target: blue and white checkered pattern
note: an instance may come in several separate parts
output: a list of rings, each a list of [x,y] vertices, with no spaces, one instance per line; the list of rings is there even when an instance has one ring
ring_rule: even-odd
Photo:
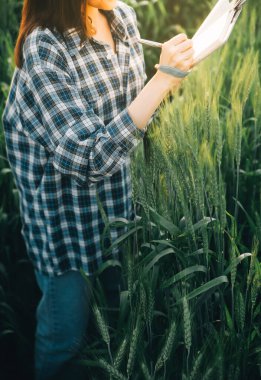
[[[138,129],[127,111],[127,107],[142,89],[146,78],[143,51],[141,45],[135,41],[139,35],[135,10],[118,0],[117,6],[111,11],[102,11],[108,19],[116,43],[117,55],[109,45],[94,38],[88,39],[81,45],[79,33],[74,30],[68,30],[63,39],[60,33],[37,27],[26,39],[23,52],[24,60],[23,68],[15,70],[8,99],[3,117],[3,121],[8,157],[19,193],[23,235],[29,256],[36,270],[52,276],[61,274],[71,269],[76,270],[83,269],[85,273],[91,275],[106,259],[101,248],[101,236],[105,226],[98,206],[96,190],[109,220],[120,217],[130,219],[132,215],[130,164],[130,153],[140,143],[146,131]],[[112,242],[125,230],[114,227],[111,231]],[[119,258],[117,249],[113,249],[112,257]]]

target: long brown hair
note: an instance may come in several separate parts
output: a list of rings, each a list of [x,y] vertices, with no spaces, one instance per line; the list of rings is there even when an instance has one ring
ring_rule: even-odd
[[[76,28],[80,33],[82,42],[85,38],[95,34],[95,30],[92,26],[90,18],[86,18],[86,10],[87,0],[24,0],[22,13],[22,17],[19,32],[15,49],[15,62],[17,67],[21,69],[23,62],[23,58],[22,51],[24,42],[27,36],[37,27],[48,28],[52,30],[56,29],[59,33],[63,34],[68,28]]]

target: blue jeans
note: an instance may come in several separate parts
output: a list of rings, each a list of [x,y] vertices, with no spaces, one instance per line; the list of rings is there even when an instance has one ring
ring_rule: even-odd
[[[36,312],[35,353],[34,365],[35,367],[35,380],[48,380],[54,378],[57,373],[80,351],[86,341],[86,332],[88,324],[90,312],[90,290],[89,285],[79,272],[71,270],[59,276],[53,277],[48,276],[35,271],[36,279],[39,286],[42,292],[42,297],[38,305]],[[100,279],[106,293],[108,304],[114,307],[118,307],[119,303],[120,287],[120,275],[119,268],[115,267],[110,267],[105,270]],[[89,276],[92,285],[93,283],[93,277]]]

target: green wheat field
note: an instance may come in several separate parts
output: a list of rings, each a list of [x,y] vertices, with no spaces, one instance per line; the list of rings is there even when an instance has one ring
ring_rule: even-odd
[[[61,379],[124,380],[257,380],[261,373],[260,291],[261,277],[260,255],[261,243],[261,0],[248,0],[228,43],[195,68],[178,91],[170,95],[162,104],[143,141],[132,154],[132,168],[133,200],[136,213],[135,220],[120,219],[109,222],[100,204],[105,223],[104,238],[109,237],[114,228],[123,228],[125,233],[104,252],[109,255],[113,247],[120,246],[124,254],[124,261],[109,260],[97,274],[92,296],[92,314],[89,337],[84,349],[60,376]],[[0,379],[32,379],[35,309],[40,296],[20,232],[21,228],[18,195],[6,156],[4,135],[0,124]],[[162,42],[181,32],[186,32],[190,39],[215,1],[177,0],[129,0],[125,1],[136,9],[141,37]],[[20,19],[21,2],[13,0],[0,0],[0,117],[4,107],[14,67],[13,50]],[[121,293],[119,310],[109,310],[99,276],[110,266],[121,266],[124,286]],[[154,67],[159,58],[159,50],[144,47],[148,78],[155,72]]]

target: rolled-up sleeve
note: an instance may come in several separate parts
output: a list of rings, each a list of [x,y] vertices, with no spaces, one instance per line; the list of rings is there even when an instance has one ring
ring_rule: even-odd
[[[40,115],[43,128],[39,132],[43,130],[48,139],[48,147],[53,157],[53,166],[61,173],[72,177],[80,187],[86,183],[91,184],[113,175],[125,161],[127,156],[139,143],[145,135],[145,130],[140,130],[134,123],[126,107],[117,116],[106,125],[94,112],[92,108],[83,100],[82,96],[69,73],[64,67],[64,58],[55,50],[54,45],[45,41],[38,40],[36,49],[32,49],[32,56],[30,56],[30,45],[25,54],[27,61],[28,84]]]

